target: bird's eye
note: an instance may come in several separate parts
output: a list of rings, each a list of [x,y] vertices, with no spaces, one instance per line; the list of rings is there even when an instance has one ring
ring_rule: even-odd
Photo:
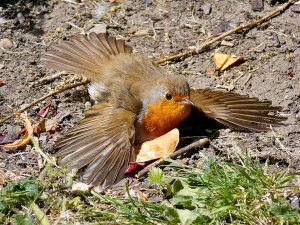
[[[171,100],[172,99],[172,95],[169,93],[168,92],[165,96],[165,97],[167,100]]]

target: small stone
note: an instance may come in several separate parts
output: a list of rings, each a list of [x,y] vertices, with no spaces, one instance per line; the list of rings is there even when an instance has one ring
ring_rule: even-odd
[[[136,36],[144,36],[149,34],[150,29],[146,28],[145,29],[141,29],[136,31],[134,34]]]
[[[233,47],[235,45],[233,43],[225,40],[224,39],[221,43],[222,47],[223,46]]]
[[[72,192],[78,192],[82,193],[89,192],[91,188],[91,186],[82,182],[76,182],[78,183],[74,183],[72,186]]]
[[[262,11],[264,9],[263,0],[251,0],[251,4],[253,12],[254,11]]]
[[[102,23],[100,24],[95,24],[93,28],[89,30],[89,32],[102,33],[106,33],[106,31],[107,25]]]
[[[201,6],[202,11],[203,9],[204,14],[209,15],[211,11],[211,4],[207,2]]]
[[[0,63],[0,69],[6,68],[5,67],[5,65]]]
[[[290,204],[292,208],[299,209],[299,198],[297,196],[293,196],[290,200]]]
[[[152,2],[152,0],[145,0],[146,7],[147,6],[149,6]]]
[[[5,49],[9,49],[13,47],[13,44],[11,40],[7,38],[2,38],[4,39],[0,39],[0,47],[4,48]]]
[[[3,24],[7,23],[7,20],[1,17],[0,18],[0,25]]]
[[[25,18],[23,14],[20,12],[18,14],[17,12],[17,17],[18,21],[21,25],[25,22]]]
[[[291,9],[292,11],[296,13],[300,13],[300,1],[298,5],[297,3],[292,6]]]
[[[212,34],[215,35],[226,31],[230,29],[231,27],[230,25],[225,23],[222,23],[220,24],[211,31]]]
[[[91,108],[92,105],[91,102],[87,101],[86,103],[85,101],[85,108],[86,110]]]

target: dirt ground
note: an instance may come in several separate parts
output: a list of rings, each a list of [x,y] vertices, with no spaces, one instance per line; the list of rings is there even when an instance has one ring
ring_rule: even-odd
[[[57,72],[40,67],[40,58],[57,41],[91,29],[94,24],[100,24],[101,30],[124,39],[137,51],[156,58],[183,52],[204,42],[209,36],[249,22],[263,16],[277,6],[270,6],[265,0],[263,11],[253,11],[249,0],[200,0],[196,1],[180,0],[152,1],[118,1],[114,3],[99,2],[97,17],[94,9],[82,3],[72,3],[60,0],[26,1],[0,1],[0,40],[5,39],[0,48],[0,80],[4,82],[0,89],[0,118],[8,115],[66,82],[72,82],[72,75],[64,76],[46,83],[39,82],[42,78]],[[232,35],[225,39],[234,46],[215,45],[203,53],[163,65],[168,70],[186,77],[193,88],[216,87],[272,101],[274,105],[282,106],[281,115],[287,116],[286,126],[274,128],[274,132],[260,133],[235,132],[228,129],[221,129],[217,138],[211,142],[218,148],[211,146],[202,150],[202,154],[219,156],[228,159],[235,158],[236,151],[247,152],[252,156],[264,160],[268,158],[275,167],[288,167],[300,171],[300,24],[299,5],[294,5],[278,16],[256,28]],[[85,109],[90,106],[90,100],[83,86],[47,99],[27,111],[33,125],[42,119],[36,113],[51,101],[52,106],[45,120],[57,123],[52,130],[39,134],[40,146],[45,152],[52,152],[53,144],[60,134],[80,120]],[[40,172],[37,155],[30,144],[26,148],[12,153],[7,153],[2,149],[0,153],[0,168],[13,174],[27,176],[36,175]],[[241,55],[246,63],[218,75],[209,75],[207,69],[214,66],[212,55],[216,51]],[[19,119],[13,118],[0,125],[0,134],[7,139],[1,142],[11,142],[17,139],[18,130],[24,125]],[[195,163],[200,156],[196,153],[193,157],[185,159],[189,164]],[[98,13],[105,7],[109,8],[103,16]]]

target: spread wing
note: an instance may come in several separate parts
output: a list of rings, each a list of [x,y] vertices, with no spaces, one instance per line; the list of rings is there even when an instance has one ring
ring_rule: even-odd
[[[85,117],[80,123],[67,132],[63,138],[57,143],[57,147],[61,150],[54,156],[62,156],[66,155],[59,163],[63,166],[68,166],[69,170],[75,168],[79,169],[83,167],[87,166],[83,178],[88,183],[96,186],[101,184],[105,187],[116,183],[122,179],[129,162],[135,160],[134,144],[135,134],[134,124],[136,119],[136,114],[121,108],[117,108],[107,103],[101,103],[94,106],[86,112]]]
[[[112,57],[121,53],[132,53],[132,47],[125,44],[125,40],[117,40],[114,38],[101,33],[97,34],[93,32],[91,32],[88,37],[82,34],[74,38],[69,41],[63,41],[59,44],[54,47],[57,50],[52,52],[47,53],[43,56],[41,60],[43,65],[50,68],[58,70],[65,71],[86,76],[90,80],[97,80],[99,77],[99,73],[102,69],[103,65]]]
[[[254,131],[264,131],[269,129],[269,125],[277,126],[282,125],[281,121],[287,120],[285,117],[279,117],[273,114],[277,111],[281,110],[281,107],[272,106],[270,101],[260,101],[256,98],[251,98],[245,95],[241,95],[236,93],[225,92],[207,89],[199,89],[197,90],[191,90],[190,94],[190,98],[197,108],[208,117],[217,121],[228,127],[235,129],[241,130],[246,129]]]

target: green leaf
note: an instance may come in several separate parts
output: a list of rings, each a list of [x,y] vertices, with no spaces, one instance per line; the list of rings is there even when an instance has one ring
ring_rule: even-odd
[[[163,184],[167,183],[163,180],[164,175],[163,172],[160,168],[153,167],[148,174],[150,181],[156,184]]]
[[[29,216],[23,214],[19,214],[16,216],[16,220],[15,218],[16,225],[34,225],[33,221],[32,220]]]
[[[175,206],[183,206],[184,208],[193,209],[196,207],[196,206],[194,202],[192,197],[180,196],[174,196],[171,200],[171,204]]]
[[[193,223],[198,217],[199,216],[197,212],[184,209],[176,209],[180,222],[185,225],[189,225]]]
[[[179,191],[184,188],[183,183],[182,185],[182,181],[177,179],[178,180],[176,180],[170,185],[168,185],[167,190],[167,196],[171,196],[176,194]]]
[[[5,212],[18,206],[23,204],[27,204],[33,200],[36,199],[39,194],[39,189],[37,185],[34,180],[25,179],[21,179],[21,180],[8,184],[7,186],[0,191],[0,212]]]
[[[163,213],[163,217],[169,222],[172,224],[176,224],[180,222],[177,211],[175,210],[177,209],[171,208],[166,208]]]

